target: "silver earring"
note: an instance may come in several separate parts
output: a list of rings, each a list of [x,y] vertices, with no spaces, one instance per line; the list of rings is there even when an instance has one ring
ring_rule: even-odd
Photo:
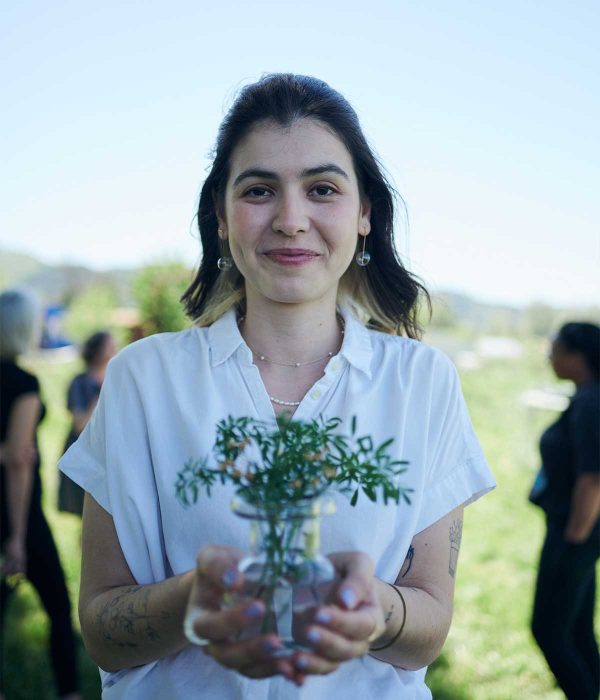
[[[232,257],[226,256],[221,256],[217,262],[217,266],[219,270],[223,271],[227,271],[231,269],[233,265]]]
[[[362,251],[359,251],[356,255],[356,261],[359,266],[364,267],[368,265],[371,258],[370,253],[365,250],[366,240],[366,234],[363,237],[363,244]]]

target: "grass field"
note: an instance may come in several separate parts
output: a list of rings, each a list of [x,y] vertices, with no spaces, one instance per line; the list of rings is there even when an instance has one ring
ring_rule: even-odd
[[[499,484],[497,490],[467,509],[457,584],[454,623],[442,656],[427,673],[435,700],[512,700],[516,698],[554,700],[564,697],[556,688],[527,629],[537,562],[543,531],[542,515],[527,503],[526,496],[538,462],[537,440],[542,428],[552,420],[554,413],[524,407],[517,399],[522,391],[555,382],[545,365],[543,344],[530,342],[524,359],[489,361],[480,368],[462,374],[463,388],[477,433]],[[78,593],[80,527],[77,517],[56,513],[57,462],[68,429],[68,416],[64,406],[66,386],[79,367],[74,363],[61,364],[38,360],[31,366],[40,379],[48,414],[41,430],[41,449],[43,461],[44,505],[60,551],[74,606]],[[47,619],[27,581],[22,583],[14,596],[6,623],[7,650],[4,664],[7,700],[48,700],[54,697],[46,645]],[[99,698],[98,671],[80,647],[80,665],[85,699]]]

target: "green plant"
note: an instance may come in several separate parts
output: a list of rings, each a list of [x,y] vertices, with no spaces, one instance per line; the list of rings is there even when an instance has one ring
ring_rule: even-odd
[[[184,506],[196,501],[202,488],[209,496],[215,483],[234,483],[237,495],[250,504],[276,509],[323,495],[330,487],[342,492],[352,492],[351,504],[356,505],[360,489],[372,501],[377,501],[377,490],[381,491],[385,504],[391,499],[398,503],[401,498],[410,503],[408,494],[411,490],[398,485],[394,479],[405,471],[405,461],[392,460],[387,450],[394,439],[390,439],[376,447],[370,436],[356,437],[356,418],[352,419],[351,438],[335,433],[342,420],[338,418],[326,419],[321,418],[306,422],[295,421],[285,417],[278,418],[276,427],[249,417],[234,418],[230,416],[217,424],[217,438],[212,452],[217,466],[209,467],[209,458],[188,461],[178,476],[176,487],[177,496]]]
[[[168,262],[146,266],[138,272],[133,282],[132,290],[140,311],[145,328],[148,333],[169,332],[183,330],[187,324],[186,317],[180,299],[191,280],[190,272],[186,266],[178,262]]]
[[[217,424],[217,437],[213,450],[214,467],[209,465],[210,458],[188,461],[177,477],[176,495],[184,506],[196,501],[203,490],[210,496],[214,484],[233,483],[238,498],[252,507],[253,514],[238,512],[254,519],[256,539],[260,541],[259,553],[243,571],[252,595],[265,601],[266,611],[259,632],[263,634],[272,631],[282,632],[282,640],[287,650],[302,648],[292,631],[293,626],[284,623],[295,609],[295,592],[301,598],[300,590],[309,589],[310,606],[319,605],[319,584],[328,585],[334,578],[333,566],[315,550],[316,531],[309,526],[320,510],[312,507],[315,501],[332,489],[352,494],[350,502],[355,506],[361,490],[372,501],[377,501],[378,491],[386,504],[389,500],[410,502],[408,489],[397,485],[397,477],[405,471],[405,461],[393,460],[388,453],[392,438],[375,447],[371,436],[356,437],[356,418],[352,419],[350,437],[335,433],[341,422],[340,418],[322,419],[302,422],[280,417],[275,426],[247,417],[234,418],[230,416]]]

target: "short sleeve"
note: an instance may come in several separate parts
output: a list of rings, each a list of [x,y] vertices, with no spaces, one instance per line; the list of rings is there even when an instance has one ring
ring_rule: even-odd
[[[92,496],[105,510],[112,513],[108,492],[106,474],[107,452],[106,445],[111,429],[107,422],[107,408],[114,400],[114,392],[113,386],[116,382],[114,368],[109,366],[105,383],[105,390],[101,391],[99,401],[90,420],[78,439],[67,451],[59,463],[60,469]],[[82,397],[80,375],[74,379],[69,388],[68,395],[68,410],[80,410],[80,404]]]
[[[134,576],[139,583],[162,580],[165,574],[162,548],[155,543],[161,543],[159,508],[147,427],[145,406],[140,390],[140,377],[135,374],[139,364],[136,347],[129,346],[109,363],[97,405],[90,420],[77,440],[67,451],[59,463],[60,469],[87,492],[112,516],[122,550]]]
[[[435,374],[431,393],[427,453],[427,470],[424,487],[423,499],[416,532],[420,532],[436,522],[456,507],[470,504],[494,488],[495,482],[472,426],[456,369],[447,357],[440,356],[434,370]]]
[[[83,379],[82,375],[79,375],[74,378],[69,387],[67,398],[67,406],[70,411],[85,411],[87,407],[85,393],[82,379]]]
[[[600,397],[597,392],[590,392],[585,395],[574,399],[569,414],[569,433],[572,445],[575,470],[577,474],[586,473],[600,473]]]

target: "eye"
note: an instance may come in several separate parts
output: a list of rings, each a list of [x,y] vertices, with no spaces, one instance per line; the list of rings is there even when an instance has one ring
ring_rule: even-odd
[[[324,198],[329,197],[336,194],[336,190],[330,185],[326,184],[317,184],[311,188],[310,192],[315,194],[318,198]]]
[[[249,197],[247,198],[254,199],[265,198],[271,195],[271,190],[265,187],[261,186],[253,186],[244,192],[244,197]]]

